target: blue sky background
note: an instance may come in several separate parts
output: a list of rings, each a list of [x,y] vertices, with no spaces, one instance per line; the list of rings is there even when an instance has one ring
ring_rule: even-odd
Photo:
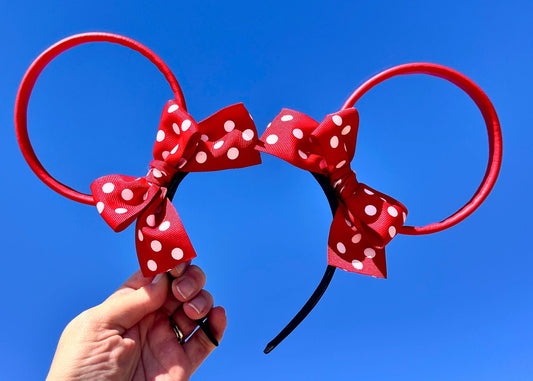
[[[311,175],[273,157],[263,156],[264,165],[247,169],[188,175],[174,201],[198,254],[196,262],[207,273],[207,287],[228,313],[229,324],[222,344],[193,377],[197,380],[529,380],[533,371],[533,295],[531,243],[532,133],[533,2],[529,1],[461,1],[434,2],[422,1],[238,2],[3,1],[0,7],[0,107],[3,217],[1,221],[3,286],[0,320],[0,372],[5,380],[43,380],[63,326],[81,311],[99,303],[137,269],[132,228],[115,235],[91,207],[67,200],[47,188],[31,171],[18,150],[12,121],[16,89],[28,65],[48,46],[69,35],[89,31],[115,32],[136,39],[156,52],[175,73],[183,89],[190,112],[198,121],[227,105],[243,101],[253,115],[260,134],[283,107],[294,108],[319,120],[338,109],[356,86],[383,69],[406,62],[427,61],[450,66],[475,80],[493,101],[503,126],[504,160],[500,178],[490,197],[475,214],[454,228],[427,237],[398,236],[388,247],[388,281],[337,271],[328,292],[306,321],[272,353],[265,357],[261,349],[299,309],[317,285],[326,265],[326,244],[331,217],[325,197]],[[123,47],[100,43],[78,47],[55,59],[38,80],[29,108],[29,132],[39,158],[57,179],[86,193],[92,180],[106,174],[144,175],[148,164],[162,107],[172,94],[163,77],[147,60]],[[483,175],[488,154],[486,132],[479,110],[463,92],[442,80],[420,75],[389,80],[358,102],[361,124],[353,167],[361,181],[402,201],[410,211],[407,223],[419,225],[443,219],[469,199]]]

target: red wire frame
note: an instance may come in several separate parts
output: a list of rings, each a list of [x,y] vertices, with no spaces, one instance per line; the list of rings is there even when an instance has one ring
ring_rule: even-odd
[[[186,110],[186,104],[182,91],[174,75],[164,62],[152,51],[135,40],[119,35],[108,33],[95,32],[74,35],[64,39],[55,44],[42,53],[30,66],[23,78],[18,91],[15,106],[15,127],[18,142],[24,157],[35,174],[48,186],[65,197],[84,204],[94,205],[94,200],[91,195],[78,192],[53,178],[45,169],[38,159],[30,142],[27,129],[27,109],[32,90],[42,70],[57,56],[67,50],[81,44],[92,42],[108,42],[118,44],[132,49],[140,53],[151,61],[163,74],[169,83],[178,104]]]
[[[471,80],[459,72],[444,66],[428,63],[410,63],[393,67],[376,75],[361,85],[346,101],[342,109],[353,107],[360,98],[373,87],[386,80],[395,76],[414,74],[426,74],[444,79],[456,85],[469,95],[479,108],[485,121],[489,143],[489,157],[486,171],[483,180],[473,196],[465,205],[456,212],[439,223],[432,223],[422,227],[410,226],[403,226],[399,233],[410,235],[418,235],[435,233],[456,225],[475,211],[487,197],[496,182],[502,162],[502,138],[499,120],[493,105],[485,93]]]

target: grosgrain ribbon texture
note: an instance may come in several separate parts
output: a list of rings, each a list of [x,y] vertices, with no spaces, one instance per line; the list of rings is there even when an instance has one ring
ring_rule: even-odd
[[[180,263],[195,258],[196,254],[177,212],[172,203],[166,196],[168,187],[176,172],[200,172],[239,168],[260,164],[260,153],[254,149],[258,142],[257,133],[253,120],[243,104],[230,105],[198,123],[174,100],[169,100],[163,111],[153,151],[154,160],[150,161],[150,170],[145,177],[135,177],[120,175],[108,175],[95,180],[90,187],[99,213],[115,232],[120,232],[136,220],[135,238],[138,259],[143,276],[151,276],[167,271]]]
[[[349,271],[377,277],[386,278],[387,274],[384,246],[394,237],[405,222],[407,210],[402,204],[390,197],[358,182],[350,164],[354,157],[359,119],[357,109],[351,108],[329,115],[320,123],[305,115],[296,111],[285,109],[277,116],[267,128],[261,139],[258,150],[278,157],[304,170],[326,175],[329,179],[339,201],[339,206],[334,216],[329,233],[328,246],[328,264]]]

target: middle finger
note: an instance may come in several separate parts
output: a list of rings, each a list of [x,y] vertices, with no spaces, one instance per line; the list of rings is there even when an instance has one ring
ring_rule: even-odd
[[[213,297],[207,290],[201,290],[201,292],[193,299],[189,302],[183,304],[172,316],[173,319],[187,339],[190,335],[198,326],[197,320],[205,318],[209,312],[213,307]]]

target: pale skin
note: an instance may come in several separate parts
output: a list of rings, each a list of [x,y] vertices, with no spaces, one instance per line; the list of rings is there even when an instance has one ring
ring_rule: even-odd
[[[226,325],[225,310],[221,307],[213,307],[213,298],[209,292],[203,290],[205,283],[205,275],[199,267],[184,262],[169,272],[175,279],[171,281],[165,273],[153,278],[145,278],[139,271],[132,275],[120,288],[101,304],[80,314],[68,324],[61,336],[47,379],[51,381],[60,380],[165,380],[180,381],[187,380],[214,349],[215,347],[200,329],[190,336],[197,326],[195,320],[208,316],[209,326],[217,340],[221,341]],[[171,315],[181,330],[188,339],[183,345],[178,342],[176,335],[168,323]]]

